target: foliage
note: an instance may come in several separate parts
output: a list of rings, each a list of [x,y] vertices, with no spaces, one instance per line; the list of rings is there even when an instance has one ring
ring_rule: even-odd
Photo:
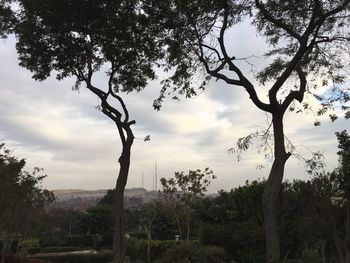
[[[203,90],[211,77],[230,85],[244,89],[252,102],[258,109],[271,115],[271,124],[273,131],[273,162],[262,196],[267,262],[280,263],[280,247],[277,205],[284,174],[285,165],[292,153],[287,149],[283,123],[285,112],[297,103],[301,105],[297,112],[304,111],[303,104],[305,95],[311,95],[323,86],[329,89],[330,97],[325,93],[318,97],[323,108],[328,110],[331,106],[344,105],[342,109],[347,110],[350,99],[349,90],[345,85],[349,55],[348,50],[349,42],[350,4],[349,0],[332,1],[328,0],[282,1],[271,0],[263,1],[258,0],[234,1],[227,0],[221,1],[194,1],[168,0],[157,6],[166,17],[164,25],[170,30],[167,42],[167,66],[174,69],[174,74],[164,81],[160,97],[154,103],[154,108],[159,109],[165,96],[173,91],[190,96],[196,95],[198,90]],[[242,58],[239,52],[234,53],[230,52],[233,42],[227,41],[229,29],[236,27],[243,21],[250,21],[260,35],[266,40],[270,49],[265,55],[268,59],[266,65],[254,76],[239,62],[244,61],[249,63],[249,58]],[[268,101],[263,100],[258,89],[260,85],[269,89],[266,93]],[[247,140],[239,142],[243,150],[248,147],[252,138],[246,136]],[[204,82],[198,81],[201,72],[204,77]],[[335,114],[329,114],[332,121],[336,119]]]
[[[5,262],[8,263],[50,263],[50,262],[33,258],[24,258],[11,254],[4,254],[5,256]],[[0,257],[2,254],[3,253],[0,253]]]
[[[206,225],[201,227],[199,236],[201,242],[205,245],[215,246],[219,247],[223,249],[230,260],[236,260],[239,262],[248,262],[248,259],[262,259],[264,254],[264,248],[263,243],[264,239],[262,227],[259,226],[253,223],[243,222],[238,223],[234,223],[219,225]]]
[[[336,133],[336,134],[338,141],[338,147],[339,151],[337,153],[339,157],[339,169],[338,167],[337,172],[339,175],[339,181],[341,189],[344,193],[345,197],[349,203],[350,199],[350,136],[345,129],[344,131]]]
[[[81,232],[92,235],[98,234],[103,235],[107,235],[113,232],[114,224],[113,226],[114,221],[113,212],[111,206],[105,206],[100,205],[90,208],[83,214],[79,217]]]
[[[144,239],[130,238],[128,238],[126,244],[126,254],[132,261],[136,261],[138,260],[142,262],[147,262],[147,251],[148,241]],[[152,240],[151,243],[152,250],[151,251],[151,257],[155,259],[160,258],[163,256],[166,251],[177,244],[176,241],[164,241]]]
[[[193,219],[194,213],[192,208],[199,200],[199,198],[203,196],[211,182],[211,180],[217,178],[209,168],[205,168],[203,172],[199,169],[192,171],[191,169],[188,174],[181,172],[176,172],[174,178],[168,178],[170,179],[162,178],[160,179],[163,189],[163,204],[170,212],[178,227],[178,235],[183,239],[190,240],[190,232],[191,224],[193,224]],[[184,226],[186,229],[186,235],[182,230]]]
[[[225,262],[225,252],[220,248],[213,246],[201,246],[198,242],[192,241],[190,242],[181,242],[177,244],[171,248],[167,250],[163,257],[155,262],[174,263],[186,263],[184,262],[202,263],[211,262],[216,263]]]
[[[14,12],[11,7],[11,3],[15,1],[12,0],[1,0],[0,3],[0,38],[6,38],[8,34],[12,32],[14,26],[17,21]]]
[[[21,241],[21,247],[20,254],[24,256],[27,256],[28,254],[32,254],[32,252],[38,249],[39,249],[40,244],[40,240],[38,239],[28,239]]]
[[[25,160],[13,156],[10,150],[6,149],[4,144],[0,144],[0,208],[1,212],[0,217],[0,231],[2,234],[2,242],[3,252],[7,252],[12,242],[18,240],[19,236],[24,236],[32,232],[31,226],[38,217],[34,216],[44,213],[44,206],[53,201],[54,198],[51,192],[42,188],[41,183],[46,176],[47,175],[40,175],[42,169],[34,168],[34,172],[30,173],[24,170],[25,164]]]
[[[16,26],[15,31],[18,40],[16,45],[21,66],[31,71],[35,80],[46,80],[53,72],[58,80],[73,76],[76,80],[74,89],[79,89],[82,85],[97,96],[100,101],[98,109],[116,125],[122,148],[119,160],[120,166],[116,188],[115,220],[114,249],[114,261],[119,262],[124,261],[124,249],[123,196],[129,173],[131,148],[134,141],[134,136],[131,126],[135,124],[135,120],[130,120],[128,110],[119,93],[124,92],[141,91],[147,84],[148,80],[155,79],[154,67],[157,61],[162,58],[163,50],[159,42],[160,28],[152,22],[147,13],[153,8],[145,1],[132,1],[84,0],[70,1],[40,0],[20,0],[19,21]],[[105,73],[105,80],[104,85],[95,81],[96,72]]]

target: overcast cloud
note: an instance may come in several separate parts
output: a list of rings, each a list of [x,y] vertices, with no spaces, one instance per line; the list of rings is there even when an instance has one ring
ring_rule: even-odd
[[[30,169],[36,166],[44,168],[48,176],[43,185],[51,189],[73,188],[88,189],[104,189],[114,187],[118,170],[118,156],[121,148],[117,131],[113,123],[94,107],[99,103],[96,98],[83,88],[78,92],[71,91],[74,79],[67,79],[60,82],[52,78],[40,83],[32,80],[29,72],[19,67],[14,46],[14,38],[0,41],[0,138],[14,150],[15,155],[26,159]],[[238,87],[230,87],[221,82],[213,81],[208,89],[196,98],[178,101],[166,100],[161,111],[157,112],[152,109],[152,103],[159,93],[159,82],[152,82],[142,93],[123,95],[131,117],[137,122],[134,128],[136,139],[133,147],[131,168],[127,187],[141,187],[141,173],[145,175],[145,187],[151,190],[155,161],[158,166],[158,177],[170,177],[177,171],[210,167],[218,177],[209,188],[210,192],[215,192],[220,189],[228,190],[250,180],[268,177],[268,164],[254,147],[244,154],[242,160],[238,163],[236,156],[227,152],[237,139],[266,125],[266,115],[254,108],[246,93]],[[336,147],[337,143],[334,132],[342,130],[349,126],[348,121],[340,120],[332,124],[327,121],[320,127],[312,126],[315,116],[287,113],[285,124],[286,134],[304,155],[309,155],[309,150],[322,152],[327,156],[328,169],[333,169],[337,164]],[[229,40],[233,43],[229,51],[239,50],[242,57],[258,55],[252,59],[258,68],[264,61],[262,56],[267,45],[250,30],[248,24],[244,24],[232,33]],[[299,160],[291,159],[287,164],[286,179],[307,179],[303,164]],[[143,139],[147,134],[151,134],[151,142],[144,142]],[[256,169],[258,164],[267,164],[267,169]],[[100,84],[104,81],[102,74],[95,81]],[[245,65],[246,72],[251,72],[251,65]]]

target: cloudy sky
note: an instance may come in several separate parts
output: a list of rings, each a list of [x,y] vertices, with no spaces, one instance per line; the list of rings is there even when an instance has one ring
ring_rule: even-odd
[[[95,108],[98,104],[98,99],[83,88],[78,92],[72,90],[74,79],[61,81],[51,78],[43,82],[35,82],[28,71],[19,67],[15,47],[15,39],[11,37],[0,42],[0,140],[6,142],[9,148],[14,150],[13,155],[27,159],[27,171],[36,166],[44,168],[47,177],[42,185],[50,189],[104,189],[114,187],[118,170],[118,158],[121,149],[117,132],[113,123]],[[158,177],[172,177],[175,171],[187,171],[191,169],[210,167],[218,177],[209,188],[209,193],[222,189],[228,190],[242,184],[247,180],[268,177],[269,165],[253,146],[238,163],[236,154],[230,154],[227,150],[234,145],[237,139],[258,129],[266,126],[266,115],[254,108],[244,91],[237,87],[230,87],[221,82],[213,82],[208,89],[197,97],[192,99],[183,99],[179,102],[167,100],[159,113],[153,110],[152,103],[159,93],[159,80],[151,83],[143,92],[137,94],[123,95],[131,117],[135,119],[134,133],[137,138],[133,147],[131,168],[127,187],[140,187],[142,183],[142,173],[144,173],[144,187],[151,190],[156,161],[158,166]],[[326,155],[327,170],[333,170],[337,164],[335,132],[349,127],[349,121],[341,119],[332,124],[327,120],[319,127],[313,127],[314,114],[298,115],[288,112],[285,122],[286,134],[300,152],[310,158],[309,151],[322,151]],[[229,34],[230,51],[238,53],[243,57],[253,55],[258,56],[251,61],[258,67],[264,64],[263,54],[266,46],[245,23]],[[293,157],[287,163],[285,179],[308,179],[303,163]],[[144,143],[143,139],[149,133],[152,140]],[[266,169],[256,169],[258,164],[264,164]],[[103,83],[102,74],[97,81]],[[251,67],[244,66],[249,71]]]

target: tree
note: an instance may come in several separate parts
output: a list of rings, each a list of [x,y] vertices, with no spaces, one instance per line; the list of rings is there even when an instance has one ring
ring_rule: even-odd
[[[31,173],[23,170],[26,163],[24,159],[19,159],[11,155],[11,151],[5,148],[3,142],[0,146],[0,190],[0,230],[2,245],[2,250],[1,263],[5,262],[4,254],[7,250],[10,244],[21,236],[25,236],[30,227],[30,222],[33,216],[31,215],[43,212],[44,206],[54,200],[53,193],[47,190],[42,188],[40,184],[47,175],[40,175],[41,169],[37,168]]]
[[[34,0],[21,0],[20,5],[19,21],[16,27],[17,42],[17,50],[19,54],[20,65],[33,72],[33,78],[37,80],[45,80],[54,71],[58,80],[68,77],[76,77],[75,89],[83,85],[100,99],[99,109],[116,125],[122,146],[119,162],[120,166],[115,193],[115,210],[116,214],[113,253],[115,263],[123,262],[124,254],[123,205],[124,191],[128,176],[131,150],[134,140],[132,128],[136,121],[130,119],[128,110],[119,93],[124,92],[141,91],[146,85],[148,79],[154,79],[155,75],[153,69],[154,63],[162,54],[157,38],[159,26],[151,26],[147,13],[150,8],[147,2],[135,1],[80,0],[76,1]],[[95,83],[95,74],[104,69],[106,74],[106,82],[105,87],[98,87]]]
[[[163,193],[165,201],[165,204],[171,212],[178,227],[180,237],[189,241],[190,235],[191,223],[192,223],[194,214],[192,208],[196,201],[203,196],[211,182],[211,180],[217,178],[209,168],[205,168],[203,172],[199,169],[195,170],[190,170],[188,174],[181,172],[175,172],[175,177],[167,179],[162,177],[160,181],[163,188]],[[186,230],[186,236],[184,236],[181,224],[185,224]]]
[[[265,232],[267,262],[272,263],[280,262],[280,249],[276,205],[284,174],[285,165],[292,153],[287,149],[283,121],[287,110],[293,111],[301,103],[297,113],[310,105],[304,102],[304,96],[312,93],[322,85],[330,89],[321,96],[317,96],[323,107],[319,113],[325,113],[328,108],[335,103],[347,111],[345,117],[350,117],[349,107],[345,104],[350,100],[349,91],[344,84],[346,71],[342,71],[348,62],[349,28],[349,0],[312,0],[298,1],[254,0],[238,1],[232,0],[212,1],[200,1],[169,0],[158,3],[159,16],[165,20],[164,25],[169,31],[167,42],[167,66],[174,69],[174,74],[163,82],[162,95],[154,102],[154,107],[159,109],[163,100],[168,93],[173,93],[170,87],[189,97],[197,94],[197,88],[204,89],[211,78],[222,81],[230,86],[241,87],[247,92],[252,103],[260,110],[271,116],[271,127],[273,131],[273,162],[262,197]],[[242,58],[237,54],[229,54],[229,48],[231,43],[227,41],[227,35],[230,28],[237,26],[242,20],[250,20],[260,35],[265,38],[271,49],[265,54],[270,63],[256,75],[252,77],[240,63],[250,59]],[[259,97],[259,86],[268,87],[267,102]],[[201,75],[205,76],[201,85],[196,86]],[[330,114],[331,119],[335,120],[337,116]]]
[[[160,208],[158,203],[154,202],[150,202],[152,203],[145,204],[143,205],[141,210],[140,219],[141,223],[145,230],[147,237],[147,262],[149,263],[153,262],[151,260],[151,249],[152,231],[152,227],[155,222],[158,212]]]
[[[345,246],[344,262],[350,262],[350,136],[346,130],[336,134],[338,141],[338,146],[339,150],[337,154],[339,155],[339,163],[338,174],[339,176],[341,189],[345,204],[344,205],[346,213],[345,234],[344,242]]]

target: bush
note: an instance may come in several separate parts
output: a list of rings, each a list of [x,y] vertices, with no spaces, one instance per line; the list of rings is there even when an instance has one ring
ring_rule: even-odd
[[[8,263],[47,263],[47,261],[45,261],[33,258],[25,258],[17,256],[17,255],[5,253],[5,262]],[[1,259],[2,254],[0,251],[0,257]]]
[[[217,263],[224,262],[225,260],[226,254],[224,250],[224,249],[214,246],[201,246],[197,251],[195,255],[195,258],[197,262],[206,263]]]
[[[167,250],[163,257],[155,261],[159,263],[183,263],[187,262],[200,263],[220,263],[225,262],[226,255],[225,251],[221,248],[213,246],[201,246],[199,242],[195,241],[190,241],[186,242],[182,241],[183,242],[176,242],[176,245]]]
[[[247,222],[240,222],[238,223],[233,223],[225,225],[210,225],[202,226],[199,234],[201,243],[204,245],[215,246],[219,247],[225,250],[228,260],[233,260],[244,263],[264,262],[264,240],[263,229],[255,224]]]
[[[39,239],[25,239],[27,240],[23,240],[21,243],[20,255],[22,256],[26,256],[29,254],[38,253],[40,245],[40,243]]]

